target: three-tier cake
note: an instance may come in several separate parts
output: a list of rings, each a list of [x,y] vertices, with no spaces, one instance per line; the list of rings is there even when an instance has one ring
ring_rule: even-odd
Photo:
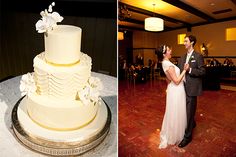
[[[81,39],[82,31],[79,27],[68,25],[57,25],[57,22],[60,22],[64,19],[56,12],[52,12],[52,7],[56,4],[52,3],[47,10],[41,12],[42,19],[36,23],[36,30],[40,33],[44,33],[45,52],[38,54],[33,61],[34,72],[23,75],[21,80],[20,89],[24,97],[18,101],[13,110],[12,117],[14,130],[18,138],[27,146],[39,152],[51,155],[76,155],[84,152],[99,144],[104,138],[108,132],[111,119],[110,110],[102,100],[99,92],[102,88],[102,84],[99,78],[93,77],[91,75],[92,60],[89,56],[81,52]]]

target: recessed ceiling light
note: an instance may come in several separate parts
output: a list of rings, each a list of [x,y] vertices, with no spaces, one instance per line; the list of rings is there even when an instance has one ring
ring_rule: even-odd
[[[210,3],[211,6],[215,6],[215,3]]]

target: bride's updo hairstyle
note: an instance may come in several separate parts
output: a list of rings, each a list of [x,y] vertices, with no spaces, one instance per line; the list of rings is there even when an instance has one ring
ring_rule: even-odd
[[[157,55],[159,60],[162,61],[164,57],[163,54],[166,54],[167,50],[167,45],[162,45],[158,47],[157,51]]]

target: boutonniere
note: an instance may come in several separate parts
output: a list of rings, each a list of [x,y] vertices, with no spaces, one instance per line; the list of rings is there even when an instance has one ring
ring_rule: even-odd
[[[190,63],[193,59],[194,61],[194,56],[192,55],[189,60]]]

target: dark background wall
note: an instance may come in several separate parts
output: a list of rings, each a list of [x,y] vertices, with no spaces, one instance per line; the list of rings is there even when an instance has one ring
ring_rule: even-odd
[[[117,2],[114,0],[72,0],[74,1],[66,0],[62,0],[58,1],[55,1],[56,4],[52,11],[57,11],[64,19],[60,24],[74,25],[82,28],[82,36],[81,51],[91,56],[93,65],[92,66],[92,71],[104,73],[117,77],[117,22],[116,18],[117,14]],[[13,76],[21,75],[22,74],[33,71],[33,58],[38,54],[44,51],[44,41],[43,34],[37,33],[35,26],[36,22],[41,18],[40,13],[42,10],[47,9],[49,5],[52,1],[40,0],[36,0],[29,2],[23,0],[18,2],[5,2],[1,1],[0,26],[0,80]]]
[[[133,51],[132,53],[133,47],[133,42],[132,31],[124,31],[124,38],[123,40],[119,40],[118,43],[118,49],[119,59],[122,59],[120,60],[124,59],[128,62],[126,63],[132,63],[133,61]]]

